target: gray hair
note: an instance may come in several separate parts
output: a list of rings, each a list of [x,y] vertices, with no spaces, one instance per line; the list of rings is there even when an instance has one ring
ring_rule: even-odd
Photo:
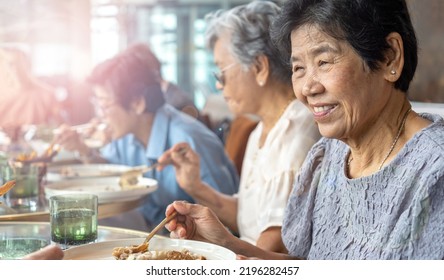
[[[258,56],[265,55],[269,60],[271,76],[285,83],[291,83],[291,70],[281,56],[271,40],[269,30],[272,22],[277,17],[281,10],[279,6],[272,2],[266,1],[254,1],[248,4],[235,7],[229,10],[220,10],[206,15],[205,19],[207,23],[205,38],[207,48],[214,50],[215,43],[222,35],[227,33],[231,35],[231,42],[228,48],[236,60],[246,69],[255,63]]]

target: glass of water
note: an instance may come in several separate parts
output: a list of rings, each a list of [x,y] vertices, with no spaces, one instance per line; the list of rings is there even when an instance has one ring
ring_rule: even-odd
[[[6,166],[2,167],[2,176],[4,181],[15,180],[16,182],[15,186],[5,195],[5,200],[7,205],[12,208],[26,208],[32,211],[36,209],[38,205],[39,197],[39,183],[38,179],[39,173],[38,166],[33,164],[16,164],[18,165]]]
[[[50,214],[51,242],[57,244],[63,249],[67,249],[72,246],[74,246],[91,243],[97,241],[97,225],[98,203],[98,198],[96,195],[88,194],[63,194],[49,197]]]
[[[48,245],[50,243],[46,239],[40,238],[22,238],[0,238],[0,260],[6,260],[19,259],[23,257],[28,254],[32,253]]]

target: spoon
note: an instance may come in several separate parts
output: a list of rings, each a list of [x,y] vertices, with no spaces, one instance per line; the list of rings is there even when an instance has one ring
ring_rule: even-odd
[[[2,186],[0,188],[0,196],[4,195],[5,194],[11,189],[15,186],[15,180],[12,180],[7,182]]]
[[[148,250],[149,242],[152,237],[169,222],[177,216],[177,212],[175,210],[172,214],[162,220],[148,235],[142,244],[133,247],[132,250],[133,253],[142,252],[144,252]]]
[[[145,165],[137,166],[121,174],[119,181],[119,185],[123,188],[129,187],[133,186],[137,184],[138,180],[137,178],[143,174],[143,173],[147,172],[156,168],[161,164],[157,162],[157,163],[150,165],[151,166]],[[186,151],[185,149],[180,149],[182,150],[178,150],[179,154],[183,155],[187,152]]]

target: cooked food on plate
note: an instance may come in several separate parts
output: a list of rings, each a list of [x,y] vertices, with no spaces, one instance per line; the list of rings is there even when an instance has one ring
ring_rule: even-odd
[[[139,183],[138,177],[124,177],[124,176],[120,178],[119,182],[119,186],[123,189],[131,189],[137,187],[138,187],[138,181]]]
[[[139,251],[134,249],[138,246],[133,246],[131,247],[117,247],[113,249],[112,255],[118,260],[207,260],[204,256],[197,254],[193,253],[186,249],[182,249],[181,251],[171,250],[152,251],[146,250],[148,251]]]

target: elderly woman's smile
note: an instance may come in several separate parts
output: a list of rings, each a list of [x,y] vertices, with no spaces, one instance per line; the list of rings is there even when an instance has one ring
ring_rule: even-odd
[[[321,117],[326,115],[330,113],[336,106],[337,105],[311,105],[313,109],[315,117]]]

